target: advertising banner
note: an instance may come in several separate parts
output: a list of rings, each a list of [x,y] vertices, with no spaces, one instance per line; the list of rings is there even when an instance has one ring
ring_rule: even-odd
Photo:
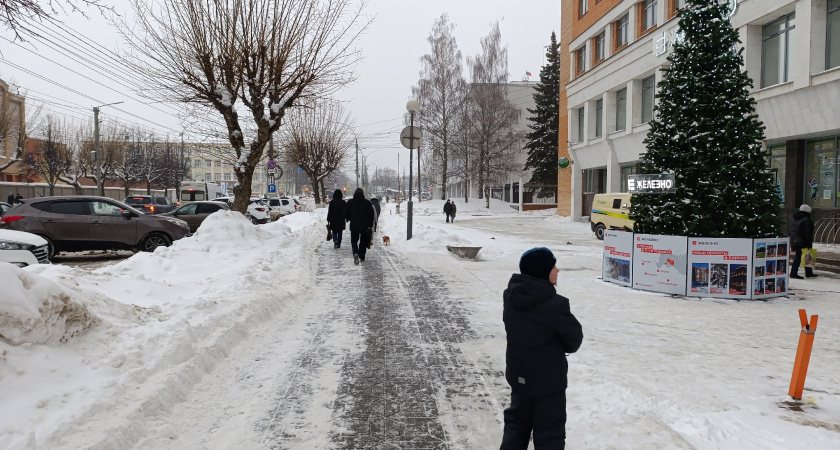
[[[687,264],[687,246],[688,238],[684,236],[675,236],[636,234],[634,240],[632,263],[632,288],[681,295],[685,295],[687,282],[686,272]]]
[[[746,299],[751,298],[751,275],[753,248],[751,239],[719,238],[692,238],[688,239],[689,258],[688,263],[689,273],[688,296]]]
[[[603,256],[602,279],[606,281],[629,287],[631,286],[632,272],[633,232],[605,230],[604,235],[604,251]]]
[[[787,296],[788,282],[789,240],[786,238],[758,239],[753,240],[753,276],[752,297],[758,299],[783,296]]]

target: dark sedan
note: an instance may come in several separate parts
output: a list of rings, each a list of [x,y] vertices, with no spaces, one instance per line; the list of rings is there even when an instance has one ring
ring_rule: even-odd
[[[48,241],[51,257],[61,251],[100,250],[119,249],[136,249],[146,251],[153,251],[160,246],[169,246],[173,241],[190,235],[188,223],[173,217],[163,217],[145,214],[121,202],[109,198],[90,196],[56,196],[27,199],[14,207],[0,218],[0,226],[6,229],[29,232],[39,235]]]
[[[165,196],[151,195],[138,195],[127,197],[124,201],[124,203],[148,214],[159,214],[171,212],[178,206],[172,200]]]
[[[230,211],[230,209],[227,203],[212,201],[197,201],[181,206],[173,212],[163,214],[160,216],[169,216],[178,218],[187,222],[193,234],[205,219],[211,214],[220,210]]]

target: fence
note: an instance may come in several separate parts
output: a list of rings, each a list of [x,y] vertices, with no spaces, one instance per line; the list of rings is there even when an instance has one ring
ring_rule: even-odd
[[[819,219],[815,224],[815,228],[814,239],[816,243],[828,244],[832,244],[832,245],[840,243],[840,215],[834,215],[832,216]]]
[[[15,195],[19,193],[23,198],[31,198],[49,196],[50,192],[49,185],[45,183],[24,183],[0,182],[0,201],[6,201],[8,195],[11,193]],[[63,184],[55,184],[53,191],[55,196],[76,195],[76,191],[74,186]],[[125,190],[121,187],[106,187],[104,192],[106,197],[112,198],[121,201],[125,199]],[[82,195],[99,195],[98,190],[96,186],[82,186]],[[133,189],[129,189],[130,195],[146,195],[146,189]],[[154,189],[150,191],[156,195],[163,195],[163,191]]]

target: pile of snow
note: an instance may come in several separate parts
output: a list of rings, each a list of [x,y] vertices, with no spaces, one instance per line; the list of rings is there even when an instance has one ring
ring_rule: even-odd
[[[4,292],[0,300],[0,337],[7,339],[15,344],[40,344],[64,342],[92,326],[97,321],[85,304],[75,301],[68,291],[57,283],[36,274],[30,273],[10,264],[0,262],[0,284]]]

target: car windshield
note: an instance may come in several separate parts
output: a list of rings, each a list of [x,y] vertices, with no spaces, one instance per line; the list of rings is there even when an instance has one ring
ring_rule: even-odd
[[[151,198],[149,197],[136,196],[136,197],[127,197],[124,203],[129,204],[151,204]]]

